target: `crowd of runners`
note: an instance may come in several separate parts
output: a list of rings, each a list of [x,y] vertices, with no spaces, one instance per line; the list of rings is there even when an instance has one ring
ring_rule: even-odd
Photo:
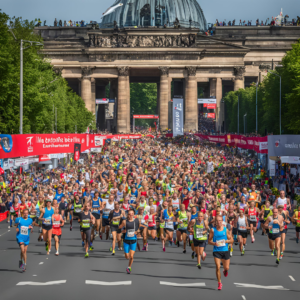
[[[117,250],[123,250],[128,261],[127,274],[131,273],[136,250],[148,252],[148,241],[153,240],[161,244],[161,251],[167,252],[166,246],[176,247],[184,253],[191,247],[191,259],[197,259],[197,268],[201,269],[208,251],[212,251],[216,267],[218,289],[222,290],[221,275],[221,265],[223,265],[223,275],[227,278],[232,255],[246,255],[247,237],[253,244],[258,230],[260,234],[267,236],[266,247],[270,247],[270,255],[276,256],[276,265],[284,257],[286,232],[290,223],[294,224],[296,231],[296,242],[299,242],[300,222],[300,207],[294,207],[284,191],[280,191],[280,195],[276,200],[272,198],[268,183],[262,179],[257,179],[252,161],[248,157],[236,153],[235,148],[219,147],[211,143],[197,140],[193,135],[173,139],[163,137],[105,143],[101,153],[86,157],[84,164],[72,163],[47,172],[21,175],[10,174],[1,186],[9,211],[8,221],[9,227],[16,228],[16,237],[21,250],[19,265],[22,271],[26,271],[27,257],[27,250],[30,240],[30,234],[34,229],[39,232],[38,240],[45,243],[45,253],[59,255],[63,226],[71,230],[78,230],[87,259],[93,250],[95,239],[111,240],[110,251],[113,256]],[[233,252],[234,244],[237,246]]]

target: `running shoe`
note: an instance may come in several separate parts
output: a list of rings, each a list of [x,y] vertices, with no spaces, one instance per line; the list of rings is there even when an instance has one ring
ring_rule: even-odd
[[[183,250],[183,253],[186,253],[186,250]]]
[[[43,235],[41,238],[41,241],[43,241]]]
[[[172,246],[172,242],[170,240],[169,242],[169,246],[171,247]]]
[[[98,233],[95,233],[95,239],[98,235]]]
[[[12,227],[8,226],[8,230],[9,229]]]
[[[142,251],[146,251],[146,247],[145,245],[142,249]]]
[[[55,254],[57,257],[59,255],[59,251],[57,250]]]
[[[26,264],[22,265],[22,272],[25,272],[26,270],[26,265],[24,265]]]
[[[282,260],[283,256],[283,252],[281,252],[280,256],[280,260]]]
[[[92,246],[90,246],[89,250],[92,251],[94,250],[94,247]]]
[[[131,267],[129,267],[126,269],[127,273],[127,274],[131,274]]]
[[[22,264],[23,266],[22,260],[19,260],[19,268],[21,268]]]
[[[99,234],[100,239],[102,240],[102,236],[103,235]]]
[[[238,241],[236,240],[234,241],[235,245],[238,245]]]
[[[218,285],[218,290],[222,290],[222,283],[219,282]]]
[[[275,250],[272,250],[271,255],[274,256],[274,254]]]
[[[195,255],[194,251],[191,255],[192,259],[196,258],[195,257]]]
[[[112,252],[112,247],[110,247],[109,251]]]
[[[226,270],[224,270],[223,273],[226,278],[228,275],[228,271]]]
[[[148,251],[148,242],[146,245],[146,251]]]
[[[178,248],[180,245],[179,241],[176,241],[178,242],[176,243]]]
[[[242,257],[245,253],[245,250],[243,249],[241,253]]]
[[[201,263],[199,264],[197,264],[198,269],[201,269]]]
[[[276,262],[276,264],[280,265],[279,264],[279,259],[277,257]]]
[[[299,243],[299,239],[297,237],[296,239],[296,243]]]
[[[113,250],[111,254],[111,255],[115,255],[115,250]]]
[[[251,242],[252,243],[254,243],[254,237],[252,237]]]
[[[48,243],[46,243],[46,248],[45,248],[48,253],[49,248]]]
[[[202,258],[203,261],[205,261],[206,256],[206,252],[203,251]]]
[[[82,241],[82,247],[86,246],[85,245],[84,241]]]
[[[72,226],[70,226],[70,231],[72,231]]]
[[[89,257],[89,253],[88,252],[85,254],[85,258],[88,258]]]
[[[41,240],[41,238],[38,238],[39,243]]]
[[[263,230],[261,235],[263,236],[264,234]]]
[[[165,247],[163,247],[163,252],[165,252]]]

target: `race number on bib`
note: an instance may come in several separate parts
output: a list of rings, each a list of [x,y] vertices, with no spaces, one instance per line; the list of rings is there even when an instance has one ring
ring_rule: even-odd
[[[25,226],[21,226],[21,231],[20,231],[22,235],[28,235],[28,230],[29,228]]]
[[[134,229],[131,229],[127,230],[127,237],[132,238],[130,237],[134,237],[135,233]]]
[[[196,237],[198,238],[202,238],[203,236],[203,228],[196,228]]]
[[[225,245],[225,240],[224,239],[222,240],[218,240],[216,241],[217,247],[224,247]]]
[[[44,220],[44,224],[46,225],[50,225],[51,224],[51,220],[52,219],[48,218]]]
[[[273,228],[272,231],[273,234],[279,233],[279,228]]]

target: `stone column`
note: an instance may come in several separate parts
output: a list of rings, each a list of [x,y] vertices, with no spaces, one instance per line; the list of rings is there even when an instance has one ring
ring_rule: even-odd
[[[190,130],[198,130],[198,117],[197,88],[196,71],[196,67],[187,67],[187,73],[188,77],[186,78],[185,95],[185,115],[184,132],[186,132]]]
[[[118,100],[117,98],[118,103],[117,124],[117,131],[118,133],[122,132],[124,133],[128,133],[130,128],[130,118],[129,114],[130,108],[130,100],[129,95],[130,91],[128,91],[129,85],[129,68],[127,67],[119,67],[118,69],[119,73],[118,82]]]
[[[223,91],[222,90],[222,80],[221,78],[217,78],[216,81],[216,91],[217,109],[215,110],[216,118],[216,123],[219,129],[221,127],[223,120],[221,111],[222,111],[221,103]]]
[[[240,89],[244,89],[244,79],[245,67],[241,66],[242,67],[234,67],[234,73],[235,77],[234,84],[234,91],[236,91]]]
[[[95,113],[95,101],[93,101],[92,96],[92,86],[91,79],[93,79],[89,76],[92,74],[92,69],[88,67],[83,67],[82,69],[81,88],[81,98],[84,100],[86,108],[92,112]]]
[[[159,69],[161,73],[160,81],[159,96],[159,108],[160,126],[161,131],[165,131],[167,127],[168,129],[168,107],[170,83],[168,76],[169,74],[169,67],[159,67]]]

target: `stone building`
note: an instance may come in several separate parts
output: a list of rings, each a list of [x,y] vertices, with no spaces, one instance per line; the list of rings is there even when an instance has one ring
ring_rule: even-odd
[[[201,87],[202,96],[207,98],[216,97],[216,126],[218,131],[223,124],[222,97],[226,92],[243,88],[257,81],[261,82],[269,69],[274,69],[285,54],[300,37],[300,27],[250,26],[217,27],[212,37],[205,35],[206,21],[203,13],[196,0],[117,0],[113,5],[123,3],[112,14],[105,16],[99,28],[95,26],[79,27],[36,27],[36,32],[44,38],[43,54],[50,59],[54,69],[66,79],[72,89],[82,97],[88,109],[97,114],[98,126],[101,130],[107,127],[118,132],[130,132],[130,82],[151,82],[157,84],[158,96],[158,113],[160,117],[160,127],[164,130],[169,127],[169,103],[171,99],[171,84],[173,80],[174,94],[184,97],[185,116],[184,130],[196,130],[198,126],[198,118],[200,103],[198,106],[198,91]],[[107,86],[109,86],[109,99],[115,99],[115,118],[105,121],[105,105],[99,104],[96,111],[96,99],[106,98]]]

